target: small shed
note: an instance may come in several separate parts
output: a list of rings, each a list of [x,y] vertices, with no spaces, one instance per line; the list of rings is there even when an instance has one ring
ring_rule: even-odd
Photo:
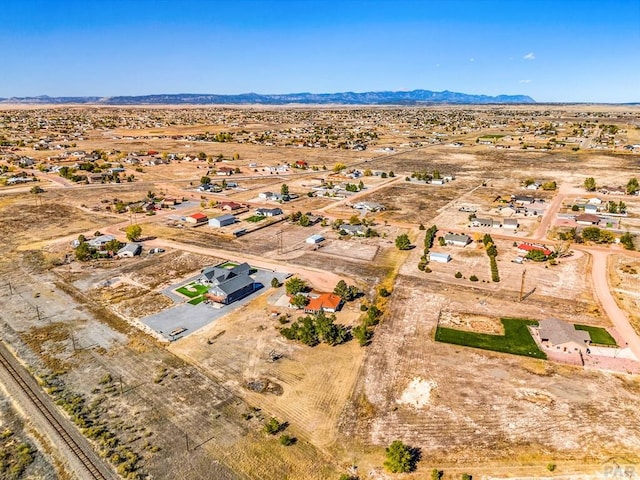
[[[324,241],[325,239],[322,235],[318,234],[313,234],[315,235],[312,235],[306,239],[306,243],[311,244],[318,244]]]
[[[429,255],[429,261],[431,261],[441,263],[447,263],[452,260],[451,259],[451,255],[445,252],[430,252]]]
[[[213,227],[218,228],[233,224],[237,222],[237,218],[233,215],[229,214],[225,214],[220,216],[213,218],[209,220],[209,226]]]

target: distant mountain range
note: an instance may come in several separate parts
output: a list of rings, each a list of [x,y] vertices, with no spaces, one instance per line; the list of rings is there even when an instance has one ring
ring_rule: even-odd
[[[415,90],[411,91],[386,91],[357,93],[353,92],[331,93],[258,94],[252,93],[233,95],[205,94],[164,94],[137,96],[89,97],[51,97],[47,96],[0,98],[0,103],[9,104],[93,104],[116,105],[243,105],[259,104],[264,105],[311,104],[368,105],[412,105],[435,104],[530,104],[536,101],[527,95],[503,95],[493,96],[468,94],[446,91],[438,92],[426,90]]]

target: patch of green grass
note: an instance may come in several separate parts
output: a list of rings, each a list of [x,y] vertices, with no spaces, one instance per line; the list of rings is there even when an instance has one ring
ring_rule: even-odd
[[[441,327],[437,328],[435,339],[441,342],[473,347],[488,350],[533,357],[536,358],[546,359],[546,355],[540,350],[531,335],[527,327],[530,325],[536,325],[539,323],[532,320],[508,318],[502,318],[501,321],[504,327],[505,335],[496,335],[476,333]]]
[[[488,134],[480,137],[478,138],[483,139],[499,139],[505,137],[505,135],[495,134]]]
[[[231,269],[239,265],[238,263],[232,262],[226,262],[217,266],[220,268]]]
[[[266,220],[267,217],[266,216],[258,215],[254,215],[252,216],[247,218],[246,221],[252,223],[256,223],[261,221]]]
[[[192,305],[196,305],[203,302],[205,299],[205,297],[203,296],[199,296],[188,301],[188,303]]]
[[[176,292],[180,293],[192,299],[202,295],[208,292],[208,287],[194,282],[193,283],[177,288]],[[188,288],[191,288],[196,291],[192,291]]]
[[[576,330],[587,331],[590,337],[593,344],[612,346],[617,346],[616,342],[606,329],[599,327],[575,324],[574,326]]]

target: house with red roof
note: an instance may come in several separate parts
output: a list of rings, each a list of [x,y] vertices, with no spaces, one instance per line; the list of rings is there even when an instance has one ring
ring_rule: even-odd
[[[542,245],[536,245],[527,243],[523,243],[518,245],[518,249],[521,253],[525,254],[531,251],[536,250],[541,251],[545,254],[544,255],[548,256],[552,254],[552,251]]]
[[[202,213],[195,213],[191,215],[186,217],[185,218],[185,222],[190,223],[196,225],[206,224],[208,221],[208,216]]]
[[[333,293],[323,293],[315,297],[310,295],[309,299],[309,303],[305,306],[304,311],[307,313],[317,314],[321,311],[333,313],[339,311],[342,306],[343,301],[341,297]]]

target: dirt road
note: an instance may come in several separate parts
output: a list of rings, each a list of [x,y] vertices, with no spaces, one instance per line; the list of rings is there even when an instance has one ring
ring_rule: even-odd
[[[593,261],[591,274],[592,278],[593,291],[602,307],[618,331],[624,338],[626,344],[635,355],[636,359],[640,359],[640,339],[631,325],[625,313],[618,306],[611,293],[608,281],[608,258],[610,254],[599,250],[585,249],[585,251],[591,254]]]
[[[186,251],[199,254],[215,256],[221,258],[228,258],[234,261],[247,262],[254,266],[272,270],[285,271],[301,277],[312,285],[315,289],[328,292],[332,292],[337,283],[342,279],[351,284],[352,280],[332,273],[308,267],[303,267],[280,263],[272,260],[265,260],[264,258],[248,254],[243,254],[217,249],[200,247],[193,245],[185,244],[163,239],[157,239],[145,242],[146,247],[160,247],[169,248]]]

